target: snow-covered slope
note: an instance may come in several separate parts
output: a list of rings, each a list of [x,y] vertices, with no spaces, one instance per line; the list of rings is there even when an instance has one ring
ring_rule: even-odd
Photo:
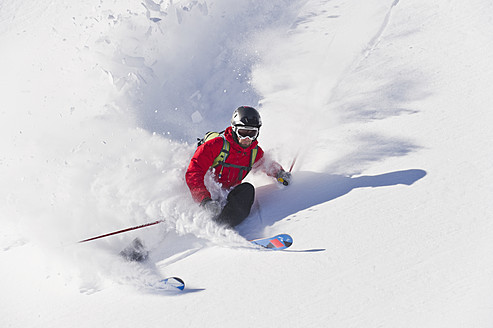
[[[224,326],[365,327],[490,327],[493,323],[492,204],[492,100],[493,4],[486,0],[413,1],[397,0],[268,1],[226,0],[164,1],[93,0],[76,3],[62,0],[49,3],[4,0],[0,5],[0,173],[0,253],[1,271],[0,326],[5,327],[220,327]],[[297,155],[292,184],[285,189],[259,173],[248,177],[258,190],[252,215],[234,232],[220,229],[206,219],[192,201],[182,178],[196,141],[205,131],[224,129],[233,110],[241,104],[259,107],[264,123],[259,141],[266,151],[288,168]],[[253,250],[244,240],[282,232],[292,234],[295,244],[285,252],[273,252]],[[143,239],[151,252],[150,262],[143,265],[124,262],[117,253],[137,236]],[[188,283],[184,293],[161,293],[144,288],[146,283],[175,274]],[[79,245],[81,239],[162,219],[165,223]]]

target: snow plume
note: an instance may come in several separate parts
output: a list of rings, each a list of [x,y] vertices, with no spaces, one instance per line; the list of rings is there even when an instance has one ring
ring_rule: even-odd
[[[258,60],[258,47],[255,39],[271,27],[287,29],[298,5],[285,0],[262,2],[243,0],[234,2],[224,1],[194,1],[189,3],[181,2],[168,5],[164,15],[161,8],[160,20],[153,23],[146,20],[146,24],[135,27],[136,18],[132,18],[132,25],[121,28],[116,54],[119,60],[125,64],[118,63],[107,71],[116,86],[132,84],[124,105],[132,109],[136,123],[145,129],[179,141],[194,142],[198,136],[209,130],[222,130],[230,121],[231,114],[236,107],[243,105],[257,105],[259,97],[251,82],[251,69]],[[147,11],[146,15],[152,18],[156,13],[152,0],[143,4]],[[140,14],[139,19],[146,19]]]
[[[184,182],[184,173],[195,146],[193,140],[208,130],[225,128],[234,108],[240,105],[256,105],[259,97],[251,84],[251,70],[257,59],[256,36],[269,28],[284,28],[296,12],[287,1],[258,2],[246,1],[231,1],[156,2],[147,0],[141,3],[130,1],[93,1],[86,3],[56,2],[39,11],[34,3],[3,2],[0,19],[4,28],[0,35],[3,46],[0,61],[9,64],[2,72],[1,125],[1,165],[5,178],[0,190],[2,205],[1,219],[17,227],[18,240],[29,240],[52,248],[65,247],[85,238],[161,219],[166,221],[158,227],[140,232],[152,246],[159,242],[165,233],[192,234],[211,240],[219,239],[242,244],[236,233],[226,232],[203,216],[192,201]],[[70,246],[81,267],[90,267],[81,257],[96,259],[85,252],[95,247],[114,253],[129,243],[137,234],[128,233],[96,242],[84,251]],[[93,268],[108,261],[102,258]],[[54,22],[46,17],[59,17]]]
[[[24,238],[53,248],[68,245],[85,238],[157,220],[166,221],[158,227],[116,236],[96,242],[91,246],[114,253],[127,245],[136,236],[143,236],[151,247],[157,245],[165,234],[191,235],[214,242],[241,245],[241,237],[210,222],[193,203],[184,182],[184,170],[194,150],[194,139],[209,130],[221,130],[228,125],[232,110],[239,105],[258,105],[264,120],[260,141],[263,147],[288,168],[297,152],[312,142],[326,143],[331,137],[328,131],[338,119],[327,104],[342,72],[357,58],[364,46],[362,37],[347,45],[337,32],[344,22],[333,23],[334,30],[313,38],[298,38],[299,29],[316,29],[317,23],[309,12],[299,11],[306,2],[276,1],[228,1],[156,2],[148,0],[141,3],[129,1],[92,1],[90,5],[64,2],[53,3],[43,10],[33,10],[34,4],[6,1],[2,8],[2,21],[9,20],[8,28],[0,32],[5,49],[0,55],[2,61],[10,64],[3,73],[2,90],[7,91],[0,101],[2,154],[0,160],[7,181],[1,187],[2,218],[14,223]],[[316,62],[311,60],[303,50],[319,42],[338,43],[347,46],[351,55],[344,62],[332,63],[334,47],[318,53]],[[326,9],[335,17],[343,9],[325,3]],[[45,18],[57,16],[59,20],[53,21]],[[304,163],[300,158],[297,169]]]

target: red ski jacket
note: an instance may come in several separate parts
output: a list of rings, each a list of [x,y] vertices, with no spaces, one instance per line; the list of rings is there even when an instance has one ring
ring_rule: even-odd
[[[222,137],[217,137],[199,146],[196,150],[191,160],[185,176],[187,184],[195,201],[200,202],[204,199],[211,196],[204,183],[204,178],[216,158],[221,152],[224,142]],[[228,127],[224,133],[224,137],[230,144],[230,150],[225,162],[226,163],[248,167],[250,164],[250,158],[252,150],[258,145],[257,139],[247,148],[243,148],[233,139],[232,128]],[[239,184],[244,179],[248,172],[239,168],[223,166],[220,164],[211,169],[217,182],[221,183],[223,188],[228,189]],[[267,171],[264,167],[264,172],[273,177],[282,167],[278,164],[274,162]],[[256,168],[262,164],[262,160],[264,153],[262,149],[258,147],[254,168]]]

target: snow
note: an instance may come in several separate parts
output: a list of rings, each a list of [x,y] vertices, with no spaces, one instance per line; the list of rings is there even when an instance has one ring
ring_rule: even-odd
[[[362,327],[490,327],[493,323],[492,161],[493,120],[491,83],[493,74],[493,4],[486,0],[251,1],[244,0],[142,1],[91,0],[78,3],[60,0],[47,3],[5,0],[0,5],[0,165],[2,180],[0,187],[0,255],[1,269],[0,327],[221,327],[225,326]],[[288,169],[296,157],[291,186],[283,187],[257,172],[248,178],[258,189],[252,215],[235,232],[216,227],[193,203],[183,177],[197,140],[207,131],[225,129],[234,109],[242,104],[258,107],[264,122],[259,140],[264,150]],[[295,243],[284,252],[254,250],[245,239],[289,232]],[[137,236],[152,250],[147,264],[126,263],[117,254]],[[145,285],[168,276],[182,277],[187,284],[184,292],[152,290]],[[164,223],[82,244],[78,240],[159,220]]]

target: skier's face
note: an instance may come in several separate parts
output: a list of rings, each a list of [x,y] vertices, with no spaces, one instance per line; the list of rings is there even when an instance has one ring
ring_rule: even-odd
[[[249,138],[241,138],[243,139],[239,139],[239,143],[243,148],[247,148],[252,144],[252,140]]]
[[[258,127],[244,126],[234,126],[234,131],[238,137],[239,143],[243,148],[245,148],[249,147],[258,135],[259,131]]]

